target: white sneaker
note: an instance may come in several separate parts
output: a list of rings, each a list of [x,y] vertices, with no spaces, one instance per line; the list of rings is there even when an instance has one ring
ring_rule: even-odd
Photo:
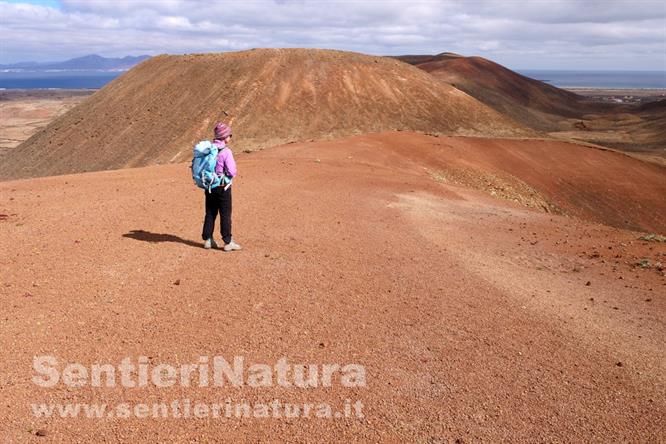
[[[237,251],[242,249],[243,248],[232,239],[229,243],[224,245],[223,250],[227,252],[232,251]]]
[[[214,248],[212,249],[217,249],[218,247],[216,243],[213,238],[210,238],[205,241],[204,246],[205,249],[209,249]]]

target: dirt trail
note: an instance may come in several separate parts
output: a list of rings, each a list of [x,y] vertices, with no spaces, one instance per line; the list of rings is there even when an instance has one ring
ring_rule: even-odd
[[[191,183],[187,164],[181,164],[0,183],[0,236],[1,286],[0,384],[4,401],[0,407],[0,434],[11,442],[38,441],[36,429],[54,441],[129,440],[140,442],[208,440],[372,441],[435,442],[514,441],[658,442],[666,439],[664,275],[652,267],[634,267],[635,259],[664,260],[665,244],[636,240],[640,234],[537,211],[476,191],[434,180],[427,172],[437,166],[427,155],[407,155],[394,142],[422,144],[425,136],[385,134],[325,142],[286,145],[238,157],[241,175],[234,184],[234,232],[246,250],[231,254],[200,248],[202,195]],[[38,388],[31,381],[33,355],[56,355],[62,362],[117,363],[125,357],[148,356],[153,363],[196,363],[199,356],[242,356],[249,362],[273,363],[283,356],[293,363],[361,363],[367,370],[367,388],[185,388]],[[364,419],[104,419],[34,419],[28,403],[63,402],[147,403],[186,398],[202,402],[291,400],[343,404],[345,399],[362,400]],[[213,279],[203,263],[216,270]]]
[[[666,207],[663,203],[663,197],[666,193],[666,167],[638,160],[624,154],[599,148],[587,148],[571,143],[549,140],[521,140],[451,137],[417,137],[407,134],[395,136],[382,146],[425,166],[433,177],[444,182],[465,185],[530,206],[558,213],[562,213],[622,228],[666,233]]]

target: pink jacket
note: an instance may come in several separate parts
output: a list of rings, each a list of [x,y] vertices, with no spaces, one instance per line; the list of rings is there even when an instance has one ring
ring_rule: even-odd
[[[227,147],[224,141],[218,140],[217,139],[213,141],[214,145],[218,147],[219,151],[217,162],[215,170],[218,175],[225,175],[232,178],[237,175],[237,167],[231,149]]]

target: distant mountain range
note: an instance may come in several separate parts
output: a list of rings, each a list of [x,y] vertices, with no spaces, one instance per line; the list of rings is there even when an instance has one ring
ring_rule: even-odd
[[[108,58],[97,55],[88,55],[82,57],[74,58],[66,61],[58,62],[23,62],[14,64],[0,65],[0,70],[25,71],[41,71],[64,70],[79,70],[102,71],[122,71],[127,70],[151,56],[146,55],[136,56],[128,56],[121,58]]]

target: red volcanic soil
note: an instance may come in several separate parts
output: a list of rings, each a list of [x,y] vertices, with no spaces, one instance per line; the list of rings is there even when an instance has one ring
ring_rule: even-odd
[[[494,62],[480,57],[455,57],[445,56],[433,61],[417,65],[422,69],[428,72],[434,73],[438,76],[454,81],[474,81],[477,85],[487,88],[492,91],[499,91],[521,104],[545,111],[566,115],[566,113],[576,114],[580,112],[579,103],[581,97],[573,93],[534,79],[521,75]]]
[[[233,53],[154,57],[142,63],[106,86],[83,103],[23,143],[13,156],[10,152],[0,165],[0,179],[9,179],[131,167],[187,161],[195,141],[211,137],[211,129],[217,120],[233,122],[238,150],[255,149],[284,143],[390,130],[408,130],[435,133],[499,136],[528,136],[534,133],[459,90],[441,82],[419,69],[393,59],[339,51],[307,49],[258,49]]]
[[[0,183],[0,260],[2,264],[0,359],[0,434],[11,442],[111,440],[141,442],[207,441],[522,442],[660,442],[666,440],[665,279],[660,265],[666,258],[666,244],[639,240],[639,233],[527,208],[518,203],[437,179],[448,163],[474,186],[473,175],[507,180],[514,173],[549,199],[558,185],[559,207],[611,206],[642,224],[652,197],[641,201],[645,215],[630,200],[640,198],[628,177],[644,177],[644,195],[655,195],[652,166],[626,158],[624,178],[617,175],[619,154],[552,142],[533,141],[516,145],[489,139],[437,138],[405,133],[388,133],[321,142],[292,144],[238,156],[240,175],[234,183],[234,236],[246,248],[237,254],[203,250],[199,236],[203,207],[203,194],[192,185],[187,163]],[[203,387],[71,388],[62,384],[42,389],[31,382],[34,355],[56,355],[60,371],[65,363],[119,363],[124,358],[148,357],[151,365],[197,363],[200,356],[244,357],[247,363],[274,363],[283,356],[291,363],[358,363],[366,368],[367,388],[297,388]],[[338,410],[346,400],[363,402],[363,419],[200,419],[34,418],[30,403],[156,403],[187,399],[202,403],[224,403],[228,397],[233,402],[329,402]],[[534,169],[542,156],[561,162],[553,171]],[[626,193],[627,202],[605,199],[604,194]],[[603,190],[592,178],[613,175]]]
[[[449,52],[446,52],[435,55],[413,55],[391,56],[390,57],[404,62],[413,65],[417,65],[429,62],[440,60],[447,58],[464,57],[464,56],[455,53]]]
[[[394,150],[409,158],[427,159],[429,171],[434,178],[441,181],[468,186],[486,191],[503,198],[548,211],[577,217],[626,229],[654,231],[666,234],[666,206],[663,201],[666,191],[666,166],[648,163],[614,151],[583,147],[572,143],[550,140],[524,140],[434,137],[415,138],[398,136]]]
[[[605,106],[584,102],[582,97],[570,92],[521,75],[494,62],[480,57],[466,57],[441,55],[433,60],[418,64],[417,66],[449,84],[453,85],[503,113],[532,127],[542,130],[552,130],[558,128],[557,123],[563,117],[576,118]]]
[[[622,105],[595,102],[566,90],[521,75],[489,60],[479,57],[467,57],[446,53],[435,56],[404,56],[399,59],[423,69],[442,81],[466,92],[500,113],[525,126],[540,131],[546,132],[551,136],[564,139],[585,141],[638,154],[644,159],[653,159],[663,164],[666,157],[666,109],[658,103],[645,106]]]

